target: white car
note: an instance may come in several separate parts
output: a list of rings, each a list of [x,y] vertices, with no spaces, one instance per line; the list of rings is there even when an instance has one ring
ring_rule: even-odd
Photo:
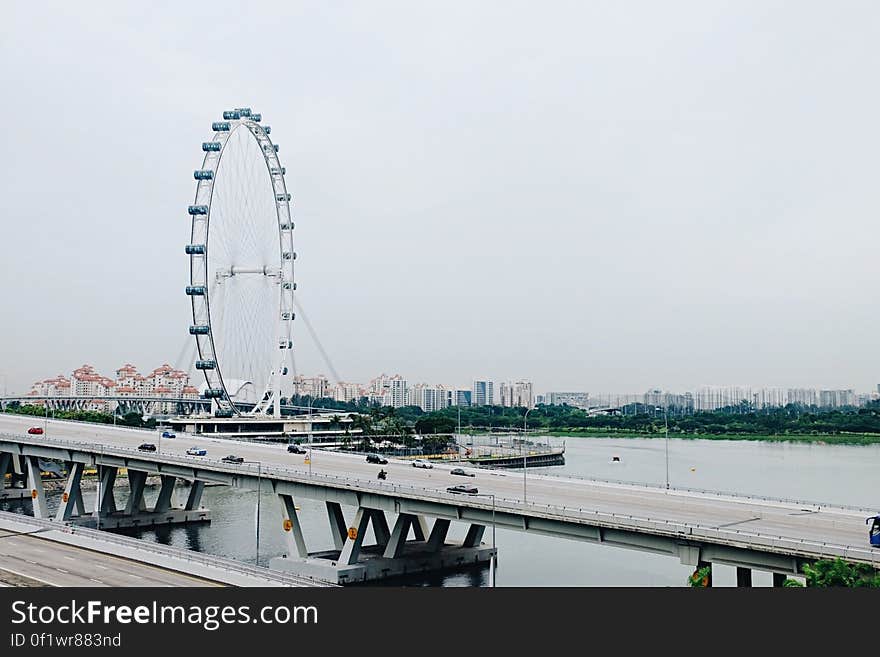
[[[186,454],[193,456],[205,456],[207,453],[206,449],[199,447],[193,447],[187,449]]]
[[[418,459],[414,460],[412,464],[414,468],[432,469],[433,465],[429,462]]]

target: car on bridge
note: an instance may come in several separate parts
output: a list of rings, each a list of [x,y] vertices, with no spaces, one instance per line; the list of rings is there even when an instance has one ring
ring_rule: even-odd
[[[478,489],[474,486],[462,485],[453,486],[446,488],[447,492],[458,494],[469,494],[473,495],[478,493]]]
[[[412,464],[414,468],[432,469],[434,465],[429,462],[419,459],[415,459]]]
[[[186,450],[186,454],[192,456],[204,456],[207,454],[207,450],[204,448],[194,446]]]
[[[474,473],[468,472],[461,468],[455,468],[450,471],[450,475],[457,475],[462,476],[473,477],[477,476]]]
[[[289,444],[287,447],[287,452],[295,454],[306,454],[308,451],[296,444]]]
[[[229,455],[222,458],[222,462],[240,464],[244,462],[244,458],[239,456],[233,455]]]
[[[171,431],[166,430],[162,432],[161,437],[164,438],[176,438],[176,434]]]
[[[37,435],[43,434],[44,433],[44,429],[40,427],[32,427],[28,429],[28,434]]]
[[[138,446],[138,451],[154,452],[158,451],[155,444],[149,443],[143,443]]]
[[[368,454],[366,458],[366,462],[370,463],[379,464],[383,465],[388,463],[388,460],[381,456],[377,454]]]

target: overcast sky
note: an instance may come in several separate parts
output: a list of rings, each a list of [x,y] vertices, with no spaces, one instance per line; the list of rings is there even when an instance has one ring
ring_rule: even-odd
[[[874,2],[699,2],[413,2],[5,3],[0,28],[0,72],[4,118],[0,240],[0,386],[24,392],[32,381],[90,362],[108,374],[128,360],[144,371],[179,358],[191,318],[187,299],[189,216],[201,144],[224,109],[250,105],[271,125],[294,197],[299,298],[342,378],[355,382],[398,371],[409,380],[466,385],[475,377],[533,379],[536,390],[641,391],[653,386],[677,391],[714,383],[873,388],[880,380],[878,278],[880,147],[880,5]],[[330,375],[303,326],[297,321],[297,370]]]

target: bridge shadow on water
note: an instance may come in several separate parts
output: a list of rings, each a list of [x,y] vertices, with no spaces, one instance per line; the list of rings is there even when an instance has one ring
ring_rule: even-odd
[[[489,587],[489,567],[485,565],[478,565],[461,568],[448,569],[426,573],[416,573],[375,581],[346,585],[348,587]]]
[[[113,532],[131,537],[155,542],[159,544],[201,552],[204,552],[200,536],[198,525],[158,525],[149,527],[115,528]]]

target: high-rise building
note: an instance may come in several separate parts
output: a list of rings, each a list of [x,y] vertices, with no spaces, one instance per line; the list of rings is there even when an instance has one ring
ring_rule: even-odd
[[[547,402],[551,405],[567,405],[580,408],[589,408],[590,398],[588,392],[551,392],[546,396]],[[541,403],[539,400],[535,403]]]
[[[845,390],[823,390],[819,391],[819,407],[836,408],[847,406],[854,406],[856,403],[855,392],[851,389]]]
[[[443,409],[449,406],[450,394],[450,390],[442,386],[432,386],[425,384],[417,384],[407,388],[407,404],[417,406],[426,412],[430,412]]]
[[[388,380],[388,385],[391,397],[391,405],[397,408],[405,406],[407,402],[406,394],[407,384],[406,380],[400,375],[395,375]]]
[[[457,389],[452,391],[450,406],[471,406],[472,398],[472,391],[465,389]]]
[[[525,381],[518,381],[516,382],[506,382],[501,384],[500,389],[500,397],[501,405],[507,407],[520,407],[531,408],[533,404],[533,395],[531,382]]]
[[[471,402],[473,406],[479,406],[494,405],[494,396],[493,381],[477,380],[473,381]]]
[[[293,378],[293,393],[302,397],[308,396],[312,399],[318,399],[325,398],[330,396],[328,379],[323,375],[319,375],[312,377],[307,377],[299,375]]]
[[[366,392],[360,385],[355,383],[340,382],[332,388],[332,396],[335,401],[344,402],[358,402],[362,397],[367,396]]]

